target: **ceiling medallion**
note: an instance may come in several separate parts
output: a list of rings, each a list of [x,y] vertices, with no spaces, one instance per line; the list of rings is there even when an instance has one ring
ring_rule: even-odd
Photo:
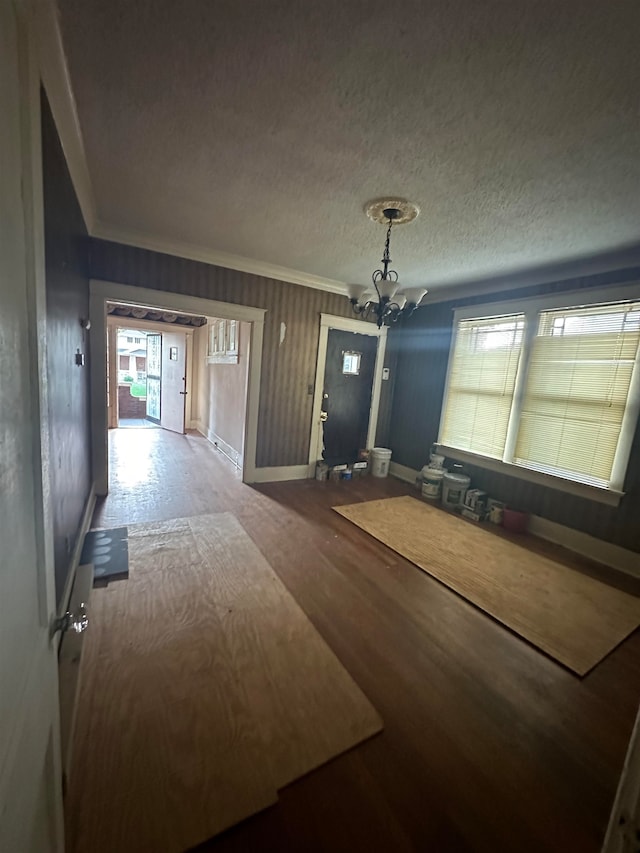
[[[395,225],[405,224],[414,220],[420,214],[420,208],[415,204],[406,200],[400,199],[392,199],[382,198],[369,203],[364,207],[365,212],[370,219],[379,224],[388,224],[387,210],[392,210],[397,211],[394,220]]]
[[[426,293],[426,288],[420,287],[404,288],[401,293],[397,272],[389,267],[392,262],[390,256],[390,239],[393,226],[413,221],[419,213],[418,206],[405,200],[380,199],[366,206],[365,211],[371,220],[387,226],[387,230],[381,269],[376,269],[372,275],[373,290],[370,286],[354,284],[348,286],[348,295],[354,312],[365,320],[375,317],[378,328],[395,322],[401,317],[411,316]]]

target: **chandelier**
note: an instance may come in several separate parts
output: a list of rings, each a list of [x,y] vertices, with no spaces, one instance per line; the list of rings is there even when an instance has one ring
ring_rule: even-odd
[[[390,242],[393,224],[403,224],[414,220],[419,212],[418,206],[408,202],[396,200],[390,201],[384,200],[370,204],[366,209],[367,215],[376,222],[387,225],[387,229],[381,268],[374,271],[372,275],[373,290],[368,286],[355,284],[349,285],[348,294],[354,312],[364,319],[375,318],[378,328],[394,323],[401,317],[411,316],[428,290],[422,287],[403,288],[401,292],[397,271],[391,269]]]

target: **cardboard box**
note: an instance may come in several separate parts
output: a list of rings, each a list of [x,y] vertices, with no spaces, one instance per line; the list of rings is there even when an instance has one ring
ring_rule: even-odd
[[[483,512],[485,505],[487,496],[486,492],[479,489],[469,489],[466,494],[464,503],[466,507],[477,512]]]
[[[475,511],[467,507],[463,507],[461,511],[462,516],[476,522],[481,522],[484,518],[484,513],[475,512]]]

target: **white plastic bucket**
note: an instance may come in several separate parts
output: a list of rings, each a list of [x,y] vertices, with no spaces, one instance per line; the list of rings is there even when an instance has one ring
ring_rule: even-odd
[[[443,478],[442,502],[444,506],[451,507],[463,506],[466,492],[470,484],[470,477],[462,474],[446,473]]]
[[[440,495],[445,470],[436,468],[432,469],[425,467],[422,471],[422,476],[423,480],[422,487],[422,496],[428,499],[437,500]]]
[[[389,470],[389,466],[392,453],[390,449],[378,447],[374,447],[371,452],[371,472],[372,476],[382,478],[387,477]]]

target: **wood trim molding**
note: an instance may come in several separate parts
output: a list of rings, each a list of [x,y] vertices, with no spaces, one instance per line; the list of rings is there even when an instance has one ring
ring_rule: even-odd
[[[416,479],[420,472],[409,467],[402,465],[391,460],[389,470],[390,475],[402,481],[415,485]]]
[[[188,313],[246,321],[251,324],[251,334],[246,405],[243,481],[249,483],[255,482],[258,421],[265,309],[215,301],[203,298],[92,279],[90,283],[91,353],[91,386],[93,467],[97,495],[108,494],[108,466],[106,388],[106,302],[111,300]]]
[[[111,226],[101,223],[96,223],[91,236],[109,241],[209,264],[284,282],[296,284],[348,297],[346,283],[258,260],[245,257],[156,235],[151,235]]]
[[[278,482],[305,479],[309,478],[309,465],[304,465],[282,466],[256,468],[254,474],[254,478],[253,482],[258,483]]]
[[[40,75],[49,102],[70,174],[87,229],[91,235],[94,231],[97,217],[95,197],[88,167],[85,149],[61,35],[58,12],[54,0],[38,0],[32,3],[32,24],[35,35]]]
[[[449,458],[518,479],[522,480],[611,506],[618,506],[625,493],[616,490],[599,488],[582,483],[558,477],[523,466],[479,455],[438,443],[438,451]]]
[[[379,330],[375,324],[365,322],[357,318],[346,318],[322,313],[320,317],[320,330],[316,366],[309,452],[309,465],[311,470],[319,458],[318,453],[321,435],[321,425],[320,418],[327,347],[329,329],[334,329],[373,336],[379,338],[376,354],[367,440],[367,447],[373,447],[377,428],[383,369],[388,329],[385,325]]]
[[[226,442],[212,430],[208,429],[200,420],[195,422],[197,431],[213,445],[215,449],[225,455],[236,468],[241,469],[243,461],[241,453]]]
[[[529,525],[529,532],[539,537],[560,545],[572,551],[595,561],[609,566],[630,575],[640,578],[640,554],[634,552],[579,531],[538,516],[532,514]]]

